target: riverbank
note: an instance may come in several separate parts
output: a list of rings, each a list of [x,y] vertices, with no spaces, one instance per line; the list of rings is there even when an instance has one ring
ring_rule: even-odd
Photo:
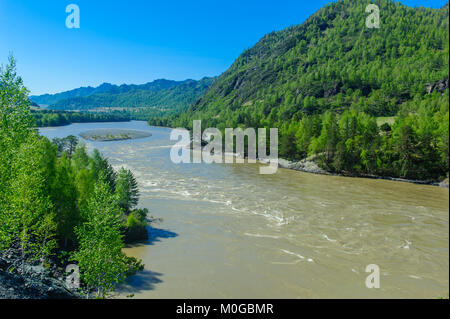
[[[320,167],[316,161],[318,155],[314,155],[299,161],[292,161],[281,158],[278,159],[278,168],[294,170],[312,174],[335,176],[349,177],[358,178],[377,179],[409,183],[424,185],[436,186],[444,188],[449,188],[449,179],[447,178],[442,181],[432,181],[414,180],[399,178],[385,176],[356,174],[349,172],[344,172],[338,173],[325,170]],[[222,155],[227,156],[231,156],[235,158],[242,158],[242,155],[235,153],[221,153],[219,152],[214,155],[220,156]],[[269,164],[269,160],[258,158],[257,161],[262,164]],[[192,143],[188,146],[192,149]],[[245,155],[243,159],[248,159]]]
[[[414,180],[384,176],[355,174],[350,172],[344,172],[338,173],[325,170],[320,167],[316,161],[317,155],[314,155],[299,161],[292,161],[278,157],[278,168],[299,171],[312,174],[335,176],[350,177],[356,178],[377,179],[409,183],[424,185],[436,186],[444,188],[449,188],[449,179],[447,178],[442,181],[434,181]],[[237,153],[224,153],[218,152],[212,155],[219,156],[228,156],[236,158],[241,158],[248,159],[248,156],[243,156]],[[269,160],[265,159],[257,158],[257,162],[264,164],[269,164]],[[186,146],[193,150],[193,146],[192,142]]]
[[[310,157],[299,161],[291,161],[284,159],[279,159],[278,164],[279,168],[296,170],[308,173],[326,175],[359,178],[378,179],[394,181],[399,182],[403,182],[416,184],[425,185],[437,186],[445,188],[449,188],[449,179],[447,178],[441,182],[437,181],[431,181],[413,180],[383,176],[354,174],[349,172],[341,173],[336,173],[324,170],[315,162],[314,157]],[[267,161],[258,160],[262,163],[267,163]]]

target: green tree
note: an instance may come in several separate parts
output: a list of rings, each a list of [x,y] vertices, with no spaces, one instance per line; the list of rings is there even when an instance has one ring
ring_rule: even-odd
[[[23,82],[20,76],[17,75],[16,70],[16,60],[11,56],[7,65],[0,68],[0,122],[2,142],[6,143],[10,143],[10,147],[20,145],[26,139],[33,124],[33,118],[30,111],[30,103],[28,99],[28,90],[23,86]],[[6,146],[4,143],[2,147]]]
[[[335,154],[336,154],[337,146],[340,140],[339,127],[335,115],[330,112],[324,113],[321,135],[313,140],[311,144],[310,149],[313,153],[319,154],[322,159],[323,163],[326,167],[332,168]]]
[[[33,135],[26,143],[22,144],[17,153],[14,163],[13,169],[16,173],[14,179],[11,183],[10,213],[12,221],[9,231],[20,244],[22,253],[23,261],[28,256],[34,259],[44,259],[51,254],[52,250],[56,247],[56,242],[54,238],[57,225],[54,219],[54,212],[53,207],[46,183],[46,155],[43,151],[45,140]]]
[[[449,167],[449,112],[447,111],[442,117],[441,121],[440,122],[439,128],[437,132],[439,141],[438,144],[440,151],[443,163],[444,170],[448,177]]]
[[[394,131],[394,146],[399,158],[394,164],[396,165],[399,171],[401,177],[407,178],[413,176],[416,168],[415,163],[417,158],[416,147],[418,143],[416,133],[410,123],[405,122],[400,124]]]
[[[52,200],[54,204],[55,211],[58,228],[57,231],[59,237],[62,241],[65,248],[68,248],[69,241],[73,243],[75,242],[74,227],[77,226],[80,221],[80,215],[77,203],[78,195],[73,169],[69,160],[65,151],[58,160],[57,167],[56,165],[55,179],[52,192]]]
[[[73,163],[75,171],[78,172],[82,170],[83,169],[87,169],[89,165],[89,157],[87,153],[85,144],[79,144],[76,148],[76,149],[73,155],[73,159],[72,163]]]
[[[103,157],[97,149],[94,149],[92,156],[92,170],[93,178],[97,180],[100,176],[104,176],[107,182],[110,187],[111,191],[114,191],[116,184],[117,174],[109,163],[107,159]]]
[[[79,249],[73,253],[73,259],[78,262],[82,274],[82,278],[87,287],[88,297],[90,289],[95,289],[98,297],[104,297],[114,289],[115,284],[122,282],[129,269],[126,256],[122,253],[123,243],[122,237],[120,229],[123,223],[122,216],[122,211],[117,203],[116,197],[112,194],[106,181],[102,178],[96,183],[94,191],[83,214],[86,218],[86,221],[75,229],[79,243]]]
[[[116,185],[115,192],[118,198],[119,206],[127,213],[131,211],[138,203],[139,199],[139,194],[138,185],[136,180],[132,172],[123,168],[122,167],[119,171]]]
[[[94,189],[94,185],[95,181],[92,174],[90,170],[85,168],[75,173],[75,184],[77,189],[78,197],[78,207],[82,213],[92,195]],[[82,214],[81,216],[83,219],[84,217]]]
[[[14,228],[17,224],[11,216],[11,199],[14,195],[11,188],[11,183],[17,174],[13,169],[17,150],[21,144],[25,142],[29,136],[33,120],[30,113],[27,89],[23,85],[22,79],[16,74],[16,62],[11,55],[8,65],[0,67],[0,249],[9,247],[16,238],[18,229]]]
[[[54,138],[52,141],[57,147],[58,154],[61,155],[65,150],[66,152],[68,157],[71,158],[73,153],[74,153],[79,142],[79,140],[76,136],[70,135],[65,138]]]
[[[299,155],[300,158],[304,158],[307,157],[308,153],[308,149],[310,144],[313,137],[314,130],[313,129],[313,119],[310,117],[306,117],[306,116],[301,120],[299,128],[296,134],[296,138],[297,148]]]

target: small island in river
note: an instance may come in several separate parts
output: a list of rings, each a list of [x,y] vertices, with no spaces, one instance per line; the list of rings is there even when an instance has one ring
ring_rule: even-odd
[[[144,138],[152,136],[150,135],[152,134],[144,131],[127,130],[121,129],[98,129],[94,130],[90,130],[79,134],[81,137],[87,140],[96,141],[115,141]]]

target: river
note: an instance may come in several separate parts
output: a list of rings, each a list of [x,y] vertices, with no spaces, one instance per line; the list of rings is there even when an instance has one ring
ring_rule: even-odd
[[[107,157],[115,168],[123,166],[133,171],[139,183],[141,192],[140,206],[149,208],[152,217],[163,219],[152,225],[148,242],[125,248],[127,254],[142,259],[145,265],[144,271],[130,278],[119,289],[119,298],[133,293],[136,298],[434,298],[449,295],[449,189],[391,181],[317,175],[282,169],[272,175],[259,175],[258,164],[173,164],[170,160],[170,128],[148,127],[145,122],[134,121],[121,123],[90,123],[40,129],[41,134],[51,138],[77,134],[92,129],[112,128],[141,130],[151,132],[151,137],[141,139],[109,142],[85,141],[89,149],[97,148]],[[366,265],[377,264],[380,270],[380,288],[367,289],[366,284]]]

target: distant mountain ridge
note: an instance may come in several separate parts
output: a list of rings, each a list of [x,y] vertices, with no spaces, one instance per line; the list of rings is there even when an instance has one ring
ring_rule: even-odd
[[[61,100],[76,97],[82,97],[98,93],[106,92],[111,89],[113,85],[109,83],[104,83],[96,87],[87,86],[89,87],[83,87],[54,94],[34,95],[30,96],[30,100],[40,105],[51,105]]]
[[[30,96],[30,100],[40,105],[47,105],[50,109],[61,110],[89,110],[97,108],[122,107],[123,108],[146,107],[161,108],[183,108],[194,102],[208,89],[215,79],[206,77],[198,81],[190,79],[182,81],[177,81],[160,79],[140,85],[130,84],[115,85],[108,83],[104,83],[97,87],[83,87],[55,94],[46,94],[38,96]]]

